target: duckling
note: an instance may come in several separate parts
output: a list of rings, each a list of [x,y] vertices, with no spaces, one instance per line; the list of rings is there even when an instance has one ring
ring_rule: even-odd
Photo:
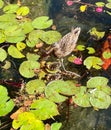
[[[55,56],[59,58],[60,60],[61,58],[63,68],[66,72],[64,65],[63,64],[63,58],[70,54],[75,48],[76,46],[76,44],[78,40],[79,34],[80,36],[81,28],[79,27],[75,27],[77,28],[73,28],[72,27],[71,32],[68,33],[64,36],[63,37],[61,40],[53,44],[52,48],[46,53],[48,54],[53,51],[54,51]],[[75,75],[80,77],[81,76],[75,73]]]

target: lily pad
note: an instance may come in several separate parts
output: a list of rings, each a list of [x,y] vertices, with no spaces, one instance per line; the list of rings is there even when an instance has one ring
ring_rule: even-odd
[[[91,47],[87,47],[86,49],[88,50],[88,54],[94,54],[95,53],[95,49]]]
[[[15,25],[18,25],[18,20],[17,22],[16,15],[14,14],[4,14],[0,16],[0,29],[7,29],[7,27]]]
[[[68,97],[66,96],[70,96],[73,95],[79,91],[79,88],[76,87],[74,82],[73,81],[69,81],[55,80],[57,81],[53,81],[49,83],[45,89],[45,93],[46,97],[52,101],[56,102],[57,103],[64,102]]]
[[[111,1],[109,4],[108,2],[105,6],[110,9],[111,9]]]
[[[17,15],[26,16],[29,12],[30,11],[28,7],[27,6],[23,6],[19,8],[16,12]]]
[[[29,48],[30,46],[33,47],[39,42],[41,37],[43,36],[41,35],[45,32],[42,30],[33,30],[33,31],[29,33],[28,39],[30,43],[29,46],[30,44]],[[31,44],[32,42],[32,46]]]
[[[26,86],[26,92],[29,94],[40,94],[44,91],[45,87],[45,84],[43,80],[35,79],[37,80],[32,80],[27,83]]]
[[[60,40],[61,38],[61,34],[59,32],[55,31],[48,31],[44,33],[43,34],[41,38],[41,40],[42,40],[48,44],[52,44]]]
[[[48,19],[50,18],[47,16],[41,16],[36,18],[32,21],[32,23],[33,27],[39,29],[45,29],[49,27],[53,24],[53,21]]]
[[[101,64],[102,66],[103,62],[99,57],[92,56],[87,57],[84,61],[84,65],[85,65],[87,69],[91,69],[91,67],[96,69],[98,69],[96,70],[101,69]]]
[[[90,97],[90,94],[88,93],[86,93],[86,87],[81,86],[80,88],[81,90],[79,93],[72,97],[72,98],[74,102],[75,103],[79,106],[84,107],[91,107],[90,100],[89,101]]]
[[[37,119],[33,113],[27,112],[22,112],[24,113],[20,113],[18,116],[18,118],[13,120],[12,125],[14,129],[16,129],[20,128],[20,130],[44,130],[45,129],[44,124],[42,121]]]
[[[10,4],[6,6],[3,8],[4,13],[15,13],[19,7],[17,4]]]
[[[33,114],[34,112],[34,116],[35,115],[37,119],[42,120],[44,120],[52,118],[54,116],[55,116],[59,115],[58,108],[57,110],[57,105],[53,102],[47,99],[43,98],[42,98],[38,100],[35,100],[31,105],[30,110]]]
[[[10,26],[6,28],[4,34],[5,32],[6,37],[6,41],[10,43],[15,43],[23,41],[25,39],[25,35],[23,31],[19,26],[15,25],[11,26]]]
[[[0,30],[0,43],[1,43],[5,42],[6,38],[3,30]]]
[[[23,42],[18,42],[16,45],[17,49],[20,51],[24,50],[26,48],[26,44]]]
[[[86,50],[85,49],[85,46],[83,45],[77,45],[76,49],[77,47],[77,50],[82,51]]]
[[[56,123],[51,124],[51,130],[60,130],[60,129],[62,125],[62,123],[54,122]]]
[[[94,92],[90,98],[90,102],[92,106],[100,109],[106,109],[110,106],[111,102],[111,97],[102,91],[94,91]]]
[[[19,68],[19,71],[22,76],[26,78],[31,78],[35,76],[34,69],[39,69],[40,67],[40,63],[35,61],[31,61],[30,60],[22,62]]]
[[[24,58],[25,57],[14,45],[10,45],[8,49],[8,54],[15,58]]]
[[[94,77],[93,77],[87,81],[87,88],[93,88],[102,87],[100,86],[105,87],[106,87],[108,83],[108,79],[104,77],[98,76]]]
[[[40,55],[35,54],[31,53],[27,53],[26,57],[28,58],[26,59],[33,61],[37,61],[40,57]]]
[[[0,93],[1,91],[0,98],[0,116],[4,116],[10,112],[11,112],[14,107],[14,103],[12,99],[10,99],[10,96],[9,98],[7,90],[4,86],[0,85]]]
[[[104,59],[107,59],[111,58],[111,52],[104,51],[102,55]]]
[[[5,50],[1,48],[0,49],[0,61],[2,62],[7,58],[7,54]]]
[[[4,5],[4,4],[3,0],[0,0],[0,10]]]
[[[30,21],[26,21],[22,23],[20,24],[22,25],[20,25],[23,30],[23,31],[25,34],[30,33],[33,29],[32,22]]]
[[[103,2],[96,2],[96,4],[95,2],[96,6],[100,7],[104,7],[105,3]]]

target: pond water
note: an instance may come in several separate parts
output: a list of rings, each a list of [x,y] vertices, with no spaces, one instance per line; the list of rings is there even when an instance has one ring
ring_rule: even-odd
[[[102,31],[105,31],[107,35],[108,34],[110,33],[111,25],[111,16],[104,12],[102,13],[98,13],[94,11],[93,10],[91,7],[87,9],[87,11],[83,13],[79,11],[79,4],[74,4],[71,6],[67,6],[66,2],[63,0],[59,0],[57,3],[57,0],[52,0],[52,5],[50,13],[50,16],[53,18],[58,30],[63,34],[63,35],[70,31],[70,30],[72,26],[77,27],[81,27],[82,32],[81,32],[79,40],[79,42],[85,44],[85,45],[95,47],[100,46],[96,44],[101,44],[100,42],[88,41],[89,36],[87,32],[93,27],[95,27]],[[63,128],[62,126],[61,130],[105,130],[111,130],[111,107],[106,110],[101,110],[97,111],[92,108],[86,108],[74,107],[70,105],[68,106],[67,107],[66,103],[62,109],[60,122],[61,120],[63,124]],[[111,77],[111,69],[107,70],[109,71],[99,72],[99,71],[91,75],[92,76],[101,75],[101,74],[109,78],[110,81]],[[96,0],[92,1],[86,0],[82,0],[82,2],[94,4],[95,2],[99,2]],[[106,1],[102,0],[102,2],[108,2]],[[81,68],[80,71],[82,71]],[[105,40],[101,41],[102,42]],[[71,65],[69,68],[70,69]]]

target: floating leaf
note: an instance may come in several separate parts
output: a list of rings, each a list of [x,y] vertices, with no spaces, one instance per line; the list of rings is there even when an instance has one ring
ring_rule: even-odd
[[[86,69],[91,69],[91,67],[95,68],[96,69],[101,69],[101,64],[102,66],[103,62],[99,57],[92,56],[87,57],[84,61],[84,65],[88,68]]]
[[[111,12],[109,11],[104,11],[107,13],[110,15],[111,15]]]
[[[4,5],[4,4],[3,0],[0,0],[0,10]]]
[[[10,68],[11,66],[11,62],[10,62],[6,60],[5,62],[5,66],[4,64],[1,68],[6,69],[6,70]]]
[[[93,36],[98,40],[104,37],[105,33],[106,32],[102,32],[96,31],[98,30],[94,27],[89,31],[91,36]]]
[[[26,44],[23,42],[18,42],[16,45],[17,49],[20,51],[24,50],[26,48]]]
[[[111,9],[111,1],[109,4],[108,2],[105,6],[109,9]]]
[[[73,56],[68,57],[68,61],[74,63],[74,59],[77,58],[76,56],[72,55]]]
[[[83,12],[85,12],[87,8],[87,5],[81,5],[80,7],[80,11]]]
[[[64,101],[68,98],[66,97],[69,96],[73,95],[79,91],[79,88],[76,87],[74,82],[70,81],[65,81],[67,82],[60,80],[55,80],[57,81],[53,81],[49,83],[45,89],[45,93],[46,97],[52,101],[57,102],[55,103],[59,103]]]
[[[85,49],[85,46],[83,45],[77,45],[76,49],[77,47],[77,50],[82,51],[86,50]]]
[[[28,40],[29,40],[30,44],[28,44],[29,47],[34,47],[36,44],[39,43],[41,37],[42,37],[43,34],[45,32],[43,30],[33,30],[32,32],[29,33]],[[31,45],[32,44],[32,45]],[[29,45],[30,45],[30,46]]]
[[[31,78],[35,76],[34,69],[39,69],[40,67],[40,66],[39,62],[33,61],[28,61],[30,60],[22,62],[19,68],[19,71],[22,76],[26,78]]]
[[[35,115],[32,113],[28,112],[24,112],[19,114],[17,119],[15,120],[13,120],[12,125],[14,129],[16,129],[20,128],[20,130],[44,130],[45,128],[44,127],[44,123],[40,120],[36,119]]]
[[[104,51],[102,54],[102,55],[104,59],[108,59],[111,58],[111,52]]]
[[[7,29],[7,27],[11,26],[19,24],[18,23],[16,17],[16,15],[14,14],[4,14],[0,16],[0,29]]]
[[[87,81],[87,88],[93,88],[102,87],[100,86],[106,87],[108,82],[108,79],[104,77],[98,76],[94,77],[93,77]]]
[[[106,109],[110,106],[111,102],[111,97],[102,91],[95,91],[91,94],[93,95],[90,97],[90,102],[92,106],[100,109]]]
[[[90,100],[89,101],[90,97],[90,94],[85,92],[86,91],[86,87],[82,86],[79,88],[81,89],[79,93],[78,94],[74,94],[76,95],[72,97],[72,98],[74,102],[75,103],[79,106],[84,107],[91,107]]]
[[[60,123],[56,122],[56,123],[51,124],[51,130],[60,130],[60,129],[62,125],[62,123]]]
[[[94,54],[95,53],[95,49],[91,47],[87,47],[86,49],[88,50],[88,54]]]
[[[105,3],[103,2],[96,2],[96,4],[95,2],[96,6],[100,7],[104,7]]]
[[[40,55],[35,54],[31,53],[27,53],[26,57],[27,57],[28,60],[35,61],[39,59],[40,57]]]
[[[10,112],[11,112],[14,107],[14,103],[12,99],[10,99],[10,96],[9,98],[8,93],[6,87],[5,87],[1,85],[0,86],[0,94],[1,92],[0,97],[0,116],[4,116]]]
[[[23,6],[19,8],[16,12],[17,15],[26,16],[29,12],[30,11],[28,7],[27,6]]]
[[[0,43],[1,43],[5,42],[6,38],[3,30],[0,30]]]
[[[60,40],[61,38],[61,34],[59,32],[55,31],[48,31],[44,33],[43,34],[41,38],[41,40],[42,40],[48,44],[52,44]]]
[[[10,4],[6,6],[3,8],[3,11],[6,13],[15,13],[19,7],[17,4]]]
[[[1,48],[0,49],[0,61],[2,62],[7,58],[7,54],[5,50]]]
[[[6,28],[4,34],[5,32],[6,37],[6,41],[12,43],[16,43],[24,40],[25,39],[25,35],[22,29],[20,28],[18,27],[20,26],[15,25],[14,26],[10,26]]]
[[[21,24],[20,26],[22,27],[23,31],[25,34],[30,33],[33,29],[32,22],[30,21],[26,21],[22,23]]]
[[[48,19],[50,18],[47,16],[41,16],[36,18],[35,18],[32,23],[33,27],[39,29],[45,29],[49,27],[53,24],[53,21]]]
[[[43,80],[35,79],[37,80],[32,80],[27,83],[26,86],[26,92],[29,94],[40,94],[44,91],[45,87],[45,84]]]
[[[24,58],[25,57],[14,45],[10,45],[8,49],[8,54],[15,58]]]
[[[31,105],[30,110],[33,114],[34,112],[34,116],[35,115],[37,119],[44,120],[52,118],[54,116],[59,115],[58,108],[57,110],[57,105],[53,102],[47,99],[43,98],[42,98],[38,100],[35,100]]]

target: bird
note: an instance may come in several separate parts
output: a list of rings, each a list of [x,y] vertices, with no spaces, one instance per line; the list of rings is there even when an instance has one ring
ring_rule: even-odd
[[[67,56],[72,53],[73,50],[75,49],[76,45],[77,42],[81,31],[81,28],[79,27],[75,27],[77,28],[72,27],[71,30],[72,31],[68,33],[61,38],[60,41],[57,42],[52,45],[52,46],[47,53],[48,54],[53,51],[55,56],[60,59],[61,59],[61,62],[64,70],[66,71],[66,70],[63,64],[63,58]],[[75,73],[75,75],[80,77],[81,76]]]

